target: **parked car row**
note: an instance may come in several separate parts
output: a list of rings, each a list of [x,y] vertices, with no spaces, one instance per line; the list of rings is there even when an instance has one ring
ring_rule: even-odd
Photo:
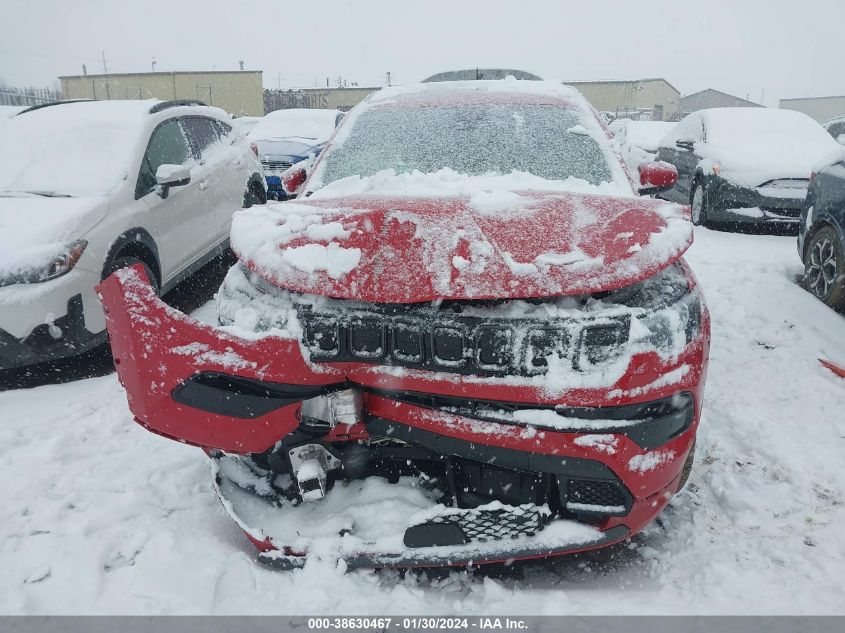
[[[66,101],[25,109],[0,125],[0,272],[0,370],[23,367],[47,360],[76,355],[106,342],[105,320],[94,286],[116,270],[136,263],[143,266],[158,294],[167,291],[227,248],[233,211],[267,200],[261,164],[242,137],[234,132],[226,112],[190,101]]]
[[[834,119],[821,126],[805,114],[793,111],[762,108],[714,108],[692,113],[676,124],[622,120],[614,121],[610,126],[626,160],[659,160],[676,166],[679,180],[672,189],[662,195],[670,200],[691,205],[692,223],[699,225],[714,223],[738,225],[748,224],[792,226],[798,231],[798,249],[805,266],[805,285],[812,293],[831,307],[845,311],[845,164],[845,117]],[[650,145],[660,126],[672,127],[658,142],[655,155],[649,156]]]

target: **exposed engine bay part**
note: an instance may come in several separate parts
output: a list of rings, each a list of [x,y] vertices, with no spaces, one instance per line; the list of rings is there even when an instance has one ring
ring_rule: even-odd
[[[288,451],[292,471],[296,479],[300,495],[303,501],[316,501],[325,497],[327,489],[327,471],[341,468],[341,462],[322,445],[314,443],[298,446]]]
[[[362,394],[359,390],[350,388],[330,393],[306,400],[302,404],[301,413],[304,424],[317,427],[322,426],[333,429],[340,424],[351,426],[362,421]]]

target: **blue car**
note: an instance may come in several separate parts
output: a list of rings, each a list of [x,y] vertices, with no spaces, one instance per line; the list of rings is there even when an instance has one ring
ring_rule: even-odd
[[[319,154],[343,116],[342,112],[335,110],[313,109],[285,109],[272,112],[264,116],[249,132],[248,136],[262,164],[267,185],[267,194],[269,199],[284,200],[288,197],[282,186],[281,174],[292,165]]]

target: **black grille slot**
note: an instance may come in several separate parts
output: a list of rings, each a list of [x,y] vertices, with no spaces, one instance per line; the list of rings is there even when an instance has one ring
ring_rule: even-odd
[[[305,336],[306,344],[314,355],[325,357],[332,357],[340,354],[340,334],[339,325],[337,321],[333,319],[320,317],[316,317],[305,322]]]
[[[432,340],[433,355],[436,363],[446,367],[460,367],[466,363],[466,347],[464,333],[459,329],[454,327],[440,326],[436,326],[433,331]]]
[[[411,323],[403,322],[396,322],[392,330],[392,339],[393,355],[396,360],[407,363],[421,363],[424,359],[424,336],[422,331]]]
[[[604,508],[621,508],[622,510],[615,512],[601,512],[605,514],[625,514],[629,505],[629,500],[616,481],[606,480],[573,479],[568,481],[566,504],[578,504],[586,506],[594,506]]]
[[[356,357],[368,359],[375,359],[383,357],[385,353],[385,343],[384,328],[380,319],[369,317],[352,320],[349,326],[350,337],[349,344],[351,353]]]
[[[476,332],[476,346],[477,362],[480,368],[501,369],[510,366],[512,362],[513,334],[511,329],[503,327],[491,326],[480,326]]]

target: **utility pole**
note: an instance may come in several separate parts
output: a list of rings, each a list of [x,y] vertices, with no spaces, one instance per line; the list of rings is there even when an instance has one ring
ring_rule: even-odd
[[[83,76],[87,76],[87,68],[85,64],[83,64],[82,67],[83,72]]]
[[[391,73],[392,72],[388,71],[386,73],[386,78],[387,86],[391,86]]]
[[[157,63],[155,58],[153,58],[151,64],[153,74],[155,71],[156,63]]]
[[[239,60],[239,67],[242,72],[244,69],[244,60]]]
[[[108,70],[107,65],[106,58],[104,50],[102,52],[102,58],[103,70],[104,74],[108,74]]]

